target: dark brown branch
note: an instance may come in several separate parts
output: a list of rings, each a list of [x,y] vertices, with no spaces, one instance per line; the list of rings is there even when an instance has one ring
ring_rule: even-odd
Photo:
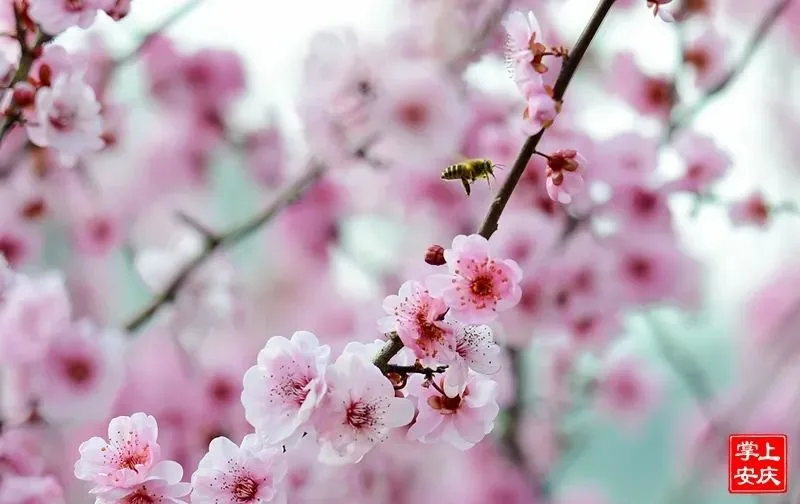
[[[743,72],[747,67],[758,49],[774,25],[783,13],[791,4],[792,0],[780,0],[769,10],[757,27],[746,46],[743,54],[722,79],[705,93],[694,105],[671,121],[667,130],[666,136],[667,140],[678,130],[688,125],[704,109],[708,106],[713,99],[730,86]]]
[[[499,220],[511,196],[544,134],[544,129],[526,140],[507,177],[491,205],[478,233],[488,239],[497,229]],[[577,42],[564,62],[553,89],[553,99],[557,101],[562,100],[569,84],[590,44],[615,0],[602,0],[599,4]]]
[[[437,368],[424,367],[418,363],[414,365],[401,365],[387,364],[387,373],[394,373],[400,375],[421,374],[431,379],[434,375],[443,373],[447,370],[448,366],[444,365],[435,367]]]
[[[167,287],[159,293],[140,311],[124,324],[125,331],[134,332],[151,319],[161,307],[173,301],[180,290],[194,271],[206,262],[216,251],[231,247],[259,229],[272,219],[285,207],[295,201],[305,190],[309,185],[322,176],[325,171],[325,166],[318,163],[312,163],[308,171],[285,188],[273,203],[251,219],[219,235],[214,234],[206,235],[205,245],[201,253],[181,269]]]
[[[388,340],[373,360],[373,362],[385,375],[388,371],[389,367],[389,362],[404,346],[397,333],[393,332],[388,334]]]

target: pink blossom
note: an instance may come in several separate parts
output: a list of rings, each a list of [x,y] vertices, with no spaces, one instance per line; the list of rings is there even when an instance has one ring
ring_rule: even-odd
[[[728,170],[733,163],[729,155],[718,147],[712,138],[692,131],[681,136],[675,143],[675,149],[683,160],[686,167],[685,174],[680,178],[670,183],[670,189],[695,192],[702,192],[708,189],[711,184],[719,180]]]
[[[772,214],[772,210],[761,192],[754,192],[743,200],[731,204],[729,208],[729,217],[732,223],[737,226],[754,225],[760,227],[765,227],[769,222]]]
[[[647,0],[647,4],[648,8],[652,8],[654,16],[657,16],[664,21],[669,23],[675,21],[674,15],[669,11],[660,6],[668,4],[673,0]]]
[[[99,420],[106,417],[123,379],[123,342],[120,334],[112,332],[103,332],[88,321],[84,320],[65,327],[51,343],[43,359],[32,372],[32,388],[37,398],[38,411],[45,419],[58,421]]]
[[[661,378],[652,371],[652,366],[633,356],[628,355],[615,358],[608,362],[597,378],[595,389],[596,404],[600,411],[623,421],[630,427],[635,427],[661,403],[663,391]]]
[[[526,96],[526,106],[523,112],[523,116],[522,131],[527,135],[533,135],[550,126],[558,114],[559,106],[547,92],[534,86],[531,88],[524,87],[523,92]]]
[[[335,465],[359,462],[376,444],[385,441],[393,429],[406,425],[413,419],[414,413],[413,403],[407,399],[396,397],[392,384],[371,361],[356,353],[346,353],[342,354],[328,370],[329,392],[319,416],[318,427],[319,439],[321,446],[320,461]]]
[[[99,256],[104,256],[110,253],[119,245],[122,238],[121,219],[108,210],[96,210],[77,217],[72,233],[75,246],[78,251],[88,255]]]
[[[485,325],[470,325],[462,324],[454,320],[448,321],[454,328],[456,346],[455,357],[451,360],[442,360],[442,362],[449,365],[443,385],[444,392],[449,395],[457,395],[463,388],[468,379],[470,370],[485,375],[493,375],[499,372],[501,366],[500,347],[495,343],[493,333],[490,327]]]
[[[42,455],[42,445],[43,439],[36,428],[23,427],[5,429],[0,437],[0,471],[4,474],[14,474],[20,476],[34,476],[43,474],[46,461]]]
[[[34,226],[18,217],[5,215],[7,216],[0,216],[0,253],[7,261],[12,268],[19,268],[25,265],[37,257],[43,245],[39,230]],[[11,210],[9,207],[4,210]]]
[[[574,150],[560,150],[548,156],[546,190],[551,199],[563,204],[569,204],[584,189],[584,177],[587,161],[581,154]]]
[[[252,434],[245,437],[240,447],[225,437],[217,437],[211,441],[207,453],[201,460],[197,470],[192,476],[192,495],[191,500],[193,504],[215,504],[223,502],[260,504],[285,502],[286,497],[283,479],[287,472],[287,466],[278,449],[265,449],[259,446],[258,436]]]
[[[0,486],[0,501],[4,504],[62,504],[65,502],[62,488],[55,477],[51,476],[22,476],[8,475],[4,474]]]
[[[114,0],[111,6],[105,7],[105,11],[112,20],[118,21],[127,16],[130,10],[131,5],[131,0]]]
[[[445,442],[461,450],[470,449],[492,431],[495,420],[499,412],[499,407],[496,401],[497,385],[496,381],[471,371],[466,381],[457,394],[448,395],[443,393],[442,384],[450,379],[446,375],[452,371],[448,370],[443,378],[438,379],[438,384],[425,387],[418,385],[420,398],[416,420],[408,430],[408,438],[425,443]]]
[[[5,303],[0,313],[0,360],[11,363],[30,363],[43,357],[50,343],[70,322],[70,305],[64,279],[56,274],[48,274],[37,278],[17,277],[11,287],[5,294]]]
[[[314,412],[320,405],[327,391],[325,372],[330,354],[330,346],[320,344],[315,334],[305,331],[297,331],[290,339],[280,336],[271,337],[258,355],[257,363],[245,373],[242,400],[245,410],[245,417],[264,441],[270,444],[294,442],[309,428],[308,423]]]
[[[637,235],[619,240],[613,249],[616,255],[614,268],[621,296],[628,302],[643,305],[662,302],[676,302],[683,305],[692,304],[696,299],[699,282],[692,260],[683,253],[670,235]]]
[[[496,259],[490,253],[488,240],[477,234],[468,236],[460,235],[455,237],[451,248],[445,250],[445,257],[449,271],[448,275],[435,274],[428,277],[427,286],[432,295],[441,296],[449,308],[453,318],[463,323],[487,323],[496,319],[499,311],[505,311],[515,306],[521,298],[520,282],[522,278],[522,272],[516,262],[508,259]]]
[[[31,69],[31,75],[36,77],[41,85],[48,86],[52,85],[59,77],[84,70],[86,65],[81,60],[78,54],[68,52],[63,46],[55,44],[49,44],[44,47],[41,57],[37,58],[34,62]]]
[[[466,112],[455,83],[437,64],[429,61],[404,60],[392,62],[380,75],[380,79],[376,84],[373,122],[378,138],[373,148],[377,156],[407,163],[425,162],[446,159],[457,151],[463,129],[463,118]]]
[[[602,351],[614,338],[622,333],[622,324],[621,315],[618,309],[609,303],[598,300],[592,303],[581,303],[568,310],[564,321],[569,331],[570,339],[576,347],[591,351]]]
[[[702,89],[707,89],[713,87],[724,77],[727,70],[725,58],[729,42],[710,26],[700,36],[689,42],[683,53],[683,58],[694,70],[696,86]]]
[[[649,182],[658,167],[658,143],[655,138],[643,136],[637,132],[626,132],[610,138],[601,143],[597,151],[599,157],[596,161],[594,168],[594,175],[596,179],[601,180],[613,186],[622,183]]]
[[[95,492],[97,497],[96,504],[137,504],[141,502],[150,502],[162,504],[185,504],[183,498],[191,492],[191,484],[181,482],[183,470],[179,464],[169,461],[169,464],[163,462],[153,467],[148,477],[139,483],[132,484],[107,489],[102,492]]]
[[[379,327],[382,332],[396,331],[406,347],[411,348],[419,359],[424,359],[444,361],[452,358],[454,345],[453,331],[443,319],[448,307],[442,299],[431,296],[421,283],[414,281],[407,281],[400,287],[398,295],[390,295],[383,301],[383,308],[390,315],[379,320]]]
[[[611,85],[616,92],[635,109],[642,114],[652,116],[662,120],[668,118],[675,100],[672,82],[665,76],[651,76],[646,74],[640,69],[631,53],[619,53],[612,64],[611,74],[613,78]]]
[[[75,464],[75,475],[78,479],[95,483],[95,493],[103,493],[113,488],[126,489],[143,482],[150,477],[151,471],[155,475],[174,472],[176,465],[179,470],[179,465],[171,461],[159,461],[160,447],[157,441],[158,433],[158,426],[154,417],[139,412],[132,415],[113,418],[108,424],[108,442],[99,437],[93,437],[79,446],[80,458]]]
[[[245,142],[247,157],[247,164],[251,174],[256,181],[266,187],[278,187],[283,181],[286,169],[287,156],[285,142],[279,129],[275,126],[269,126],[248,136]]]
[[[82,74],[75,74],[58,76],[52,87],[39,89],[36,96],[36,117],[27,123],[27,132],[32,142],[41,147],[50,147],[56,150],[65,164],[74,164],[81,155],[103,149],[104,143],[101,137],[103,130],[103,122],[100,114],[101,108],[91,87],[85,84]]]
[[[28,12],[32,19],[37,22],[45,33],[56,35],[73,26],[77,26],[85,29],[90,27],[94,22],[98,11],[108,8],[113,4],[115,0],[82,0],[78,2],[71,0],[29,0],[29,8]]]
[[[660,188],[652,188],[645,184],[634,182],[618,184],[614,189],[612,198],[604,208],[604,214],[609,216],[625,231],[665,232],[669,233],[672,229],[672,215],[668,202],[668,193]]]
[[[537,20],[533,12],[529,11],[526,15],[519,11],[513,11],[502,23],[507,33],[506,56],[507,60],[513,65],[522,64],[532,64],[534,60],[534,45],[541,42],[541,30]]]

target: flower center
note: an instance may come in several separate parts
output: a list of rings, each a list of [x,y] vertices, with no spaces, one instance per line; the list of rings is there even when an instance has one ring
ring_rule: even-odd
[[[645,93],[649,102],[655,106],[663,106],[671,104],[672,98],[672,85],[665,80],[659,79],[648,79],[645,86],[646,86]]]
[[[352,426],[356,428],[361,428],[371,423],[372,423],[372,408],[363,402],[360,401],[351,403],[346,412],[347,422]]]
[[[84,0],[66,0],[64,5],[65,9],[69,12],[81,12],[84,8]]]
[[[398,114],[401,122],[412,129],[421,129],[427,121],[428,115],[427,109],[423,104],[415,102],[411,102],[403,105],[398,109]]]
[[[645,279],[649,278],[652,272],[652,266],[649,260],[645,258],[639,257],[634,257],[629,260],[628,265],[628,270],[633,277],[640,279]]]
[[[135,492],[129,495],[122,501],[126,504],[151,504],[155,502],[153,498],[149,495],[147,493],[145,489],[140,489]]]
[[[242,477],[244,478],[237,479],[232,491],[233,495],[237,502],[249,502],[255,500],[259,486],[257,482],[250,477]]]
[[[42,217],[45,213],[47,209],[46,201],[41,197],[29,200],[22,206],[21,213],[24,218],[32,220]]]
[[[74,383],[78,385],[82,385],[91,380],[93,374],[93,370],[91,364],[87,360],[79,358],[74,358],[65,362],[65,369],[67,377]]]
[[[56,104],[53,112],[49,115],[48,120],[51,126],[56,130],[61,132],[73,130],[77,115],[76,111],[71,107],[61,104]]]
[[[633,205],[641,214],[649,214],[655,209],[657,202],[657,197],[652,192],[640,190],[633,195]]]
[[[494,291],[494,287],[493,282],[491,277],[487,275],[480,275],[471,281],[470,288],[471,292],[477,296],[482,297],[487,297],[492,295]]]
[[[290,402],[299,406],[303,404],[308,394],[310,389],[308,386],[310,382],[310,378],[305,376],[298,377],[291,377],[282,383],[281,390],[284,397]]]
[[[90,225],[90,233],[94,240],[98,242],[105,242],[111,237],[112,233],[112,229],[111,225],[107,220],[103,219],[93,219]]]
[[[209,388],[209,393],[215,402],[226,404],[230,402],[235,397],[235,390],[231,383],[227,380],[219,378],[212,382]]]
[[[123,468],[127,468],[135,471],[137,465],[142,465],[146,463],[148,459],[149,451],[149,446],[146,446],[144,449],[138,452],[130,454],[122,460],[118,467]]]
[[[694,66],[698,72],[702,73],[708,69],[710,63],[710,59],[709,54],[705,51],[698,49],[693,50],[687,50],[684,55],[684,60]]]
[[[3,235],[0,238],[0,252],[12,267],[18,265],[23,256],[23,247],[20,241],[11,236]]]

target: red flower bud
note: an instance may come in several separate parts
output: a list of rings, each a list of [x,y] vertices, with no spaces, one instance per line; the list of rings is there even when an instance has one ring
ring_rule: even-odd
[[[425,256],[425,262],[431,265],[438,266],[446,264],[444,256],[444,248],[439,245],[431,245],[427,250]]]

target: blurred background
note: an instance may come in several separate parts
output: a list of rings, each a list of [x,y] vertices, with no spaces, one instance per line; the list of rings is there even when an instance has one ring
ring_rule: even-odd
[[[728,495],[724,479],[698,495],[674,495],[692,441],[696,404],[692,391],[664,359],[654,331],[671,341],[704,369],[715,391],[724,394],[741,379],[743,366],[757,369],[763,365],[757,352],[742,356],[743,341],[749,339],[748,304],[755,291],[800,262],[800,214],[777,213],[767,227],[733,226],[726,206],[712,202],[697,204],[692,195],[678,195],[670,200],[674,220],[686,251],[702,263],[703,308],[689,313],[670,308],[626,315],[623,335],[610,351],[643,355],[667,382],[665,398],[640,431],[633,434],[613,421],[589,412],[570,420],[570,428],[582,432],[579,453],[553,465],[555,489],[586,483],[604,488],[611,503],[765,502],[769,500]],[[146,217],[137,219],[111,254],[74,265],[59,228],[46,230],[42,257],[23,266],[32,272],[50,267],[79,272],[84,283],[109,287],[83,300],[110,326],[120,325],[151,299],[151,291],[131,257],[148,247],[162,246],[180,223],[172,217],[176,208],[214,229],[227,229],[254,214],[277,194],[277,188],[254,184],[243,138],[268,124],[279,124],[288,144],[285,181],[303,171],[307,154],[303,122],[297,111],[304,63],[312,36],[323,30],[352,26],[365,40],[383,40],[397,19],[396,3],[389,0],[308,0],[289,2],[250,0],[204,0],[165,31],[182,53],[209,48],[234,50],[242,59],[247,87],[224,120],[232,138],[211,153],[202,190],[177,191],[162,201],[146,200]],[[722,201],[739,201],[758,188],[769,202],[798,202],[797,142],[798,124],[797,48],[798,15],[779,19],[744,70],[696,116],[694,129],[711,137],[732,158],[732,170],[714,186],[714,194]],[[681,61],[676,25],[657,20],[642,0],[632,7],[612,9],[566,96],[573,119],[592,138],[608,138],[629,129],[658,136],[662,126],[636,113],[604,85],[617,52],[630,51],[647,74],[671,74]],[[384,296],[396,292],[387,287],[387,275],[403,272],[411,249],[419,256],[435,240],[449,246],[448,233],[420,230],[419,221],[373,211],[375,205],[365,202],[363,210],[351,210],[338,224],[338,243],[331,253],[335,287],[356,305],[378,314]],[[120,135],[117,150],[91,163],[92,183],[109,192],[111,200],[138,191],[130,183],[155,166],[168,170],[170,162],[148,157],[159,141],[181,133],[181,121],[172,121],[150,97],[148,73],[135,60],[114,74],[111,96],[126,108],[128,135]],[[273,289],[290,289],[269,264],[285,229],[276,225],[264,235],[256,234],[228,252],[244,286],[253,296],[263,295],[262,317],[281,319],[272,325],[286,332],[302,328],[296,322],[320,323],[310,316],[283,322]],[[112,57],[129,53],[148,33],[184,3],[173,0],[134,0],[130,15],[119,22],[99,18],[89,33],[73,28],[58,39],[67,48],[84,48],[91,33],[101,34]],[[713,26],[728,38],[729,62],[736,62],[772,1],[713,1]],[[535,10],[546,3],[548,22],[558,30],[560,42],[569,47],[576,40],[596,4],[595,0],[518,1],[518,8]],[[513,99],[519,94],[500,60],[487,58],[474,64],[466,73],[472,86]],[[359,171],[337,174],[356,191],[393,191],[376,179]],[[666,175],[681,171],[674,152],[661,152],[659,167]],[[469,205],[481,216],[491,193],[477,186]],[[681,95],[690,103],[701,95],[692,89]],[[251,335],[257,348],[269,334]],[[535,365],[537,342],[529,354],[531,366]]]

